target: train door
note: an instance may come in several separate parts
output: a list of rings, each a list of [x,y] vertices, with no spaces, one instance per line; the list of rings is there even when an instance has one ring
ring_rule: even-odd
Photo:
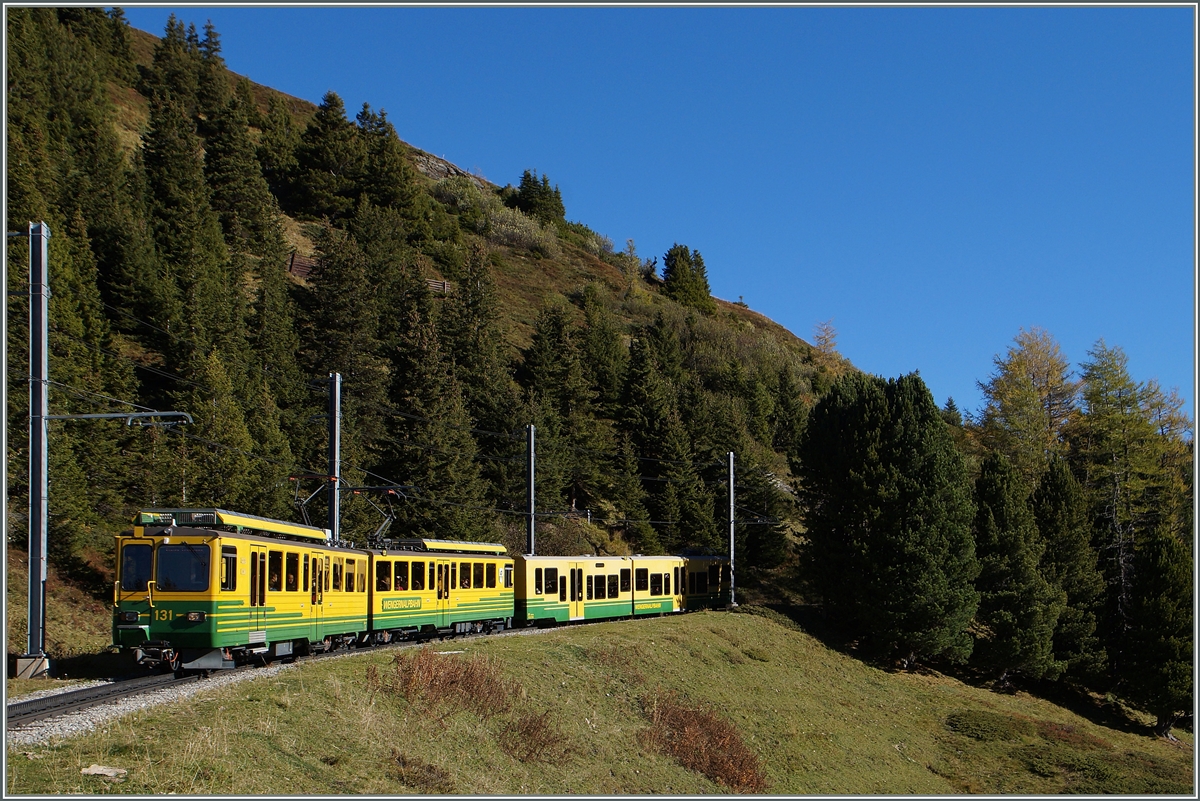
[[[672,580],[673,611],[681,611],[685,608],[683,595],[686,578],[686,568],[678,564],[673,567],[671,576]]]
[[[436,567],[436,574],[435,591],[436,599],[435,616],[436,620],[435,625],[440,629],[449,627],[450,623],[451,594],[457,579],[456,565],[450,561],[440,559],[431,564],[431,568]]]
[[[314,552],[309,557],[305,565],[305,581],[308,585],[310,609],[310,642],[319,643],[324,639],[323,624],[324,588],[324,558],[322,554]]]
[[[250,635],[248,641],[252,643],[264,641],[266,622],[267,568],[267,550],[264,546],[251,544],[249,550],[249,601],[248,620]]]
[[[568,562],[568,593],[567,598],[569,606],[569,620],[581,620],[585,617],[584,568],[584,562]]]

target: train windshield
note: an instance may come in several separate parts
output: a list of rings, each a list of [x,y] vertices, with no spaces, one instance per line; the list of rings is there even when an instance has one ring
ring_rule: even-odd
[[[148,583],[151,577],[151,546],[147,544],[126,544],[123,548],[120,568],[121,572],[121,589],[127,591],[146,591]]]
[[[210,571],[210,553],[207,545],[195,545],[188,543],[183,544],[159,545],[157,557],[157,573],[156,588],[161,591],[182,592],[201,592],[208,590]]]

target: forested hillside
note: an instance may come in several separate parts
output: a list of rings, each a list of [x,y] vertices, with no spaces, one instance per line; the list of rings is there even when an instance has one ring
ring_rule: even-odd
[[[712,299],[699,242],[648,257],[568,218],[570,199],[533,167],[501,188],[405,144],[384,109],[347,110],[333,91],[316,107],[233,75],[224,67],[218,31],[172,18],[161,40],[130,29],[119,10],[10,8],[8,14],[8,231],[42,219],[50,226],[52,414],[175,409],[193,415],[190,426],[129,428],[120,421],[55,421],[51,429],[50,551],[56,564],[83,575],[111,572],[111,539],[142,506],[214,506],[298,520],[297,498],[315,523],[325,520],[327,376],[342,374],[342,487],[399,487],[343,493],[343,537],[360,542],[380,525],[388,500],[396,518],[388,535],[498,541],[523,551],[527,425],[537,429],[538,552],[626,553],[726,547],[726,452],[736,453],[739,586],[767,575],[821,610],[832,631],[872,659],[903,665],[965,661],[1004,688],[1017,681],[1054,680],[1119,695],[1156,714],[1164,734],[1191,701],[1192,427],[1177,396],[1130,377],[1121,348],[1098,342],[1077,379],[1048,332],[1024,330],[983,386],[987,403],[976,415],[938,406],[917,374],[888,380],[862,375],[836,353],[834,330],[821,327],[812,346],[743,306]],[[26,250],[9,246],[9,545],[24,548],[28,453]]]

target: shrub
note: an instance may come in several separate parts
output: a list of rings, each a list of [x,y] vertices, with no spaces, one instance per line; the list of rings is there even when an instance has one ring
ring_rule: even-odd
[[[683,766],[737,792],[760,793],[767,788],[757,755],[747,747],[736,726],[708,710],[686,706],[673,692],[648,695],[642,699],[643,711],[651,725],[640,734],[645,744],[672,757]]]
[[[462,658],[456,655],[442,656],[429,647],[398,652],[393,660],[391,673],[382,675],[376,666],[368,666],[366,678],[368,689],[404,697],[409,703],[449,707],[448,713],[466,709],[484,720],[509,710],[511,699],[521,690],[516,683],[504,678],[494,663],[483,657]]]
[[[562,744],[566,738],[550,718],[549,710],[538,713],[520,713],[502,729],[499,744],[506,753],[522,762],[541,761],[548,761],[552,758],[563,754]]]
[[[418,758],[404,754],[393,747],[391,751],[393,760],[392,772],[396,779],[405,785],[433,794],[456,794],[457,789],[450,774],[443,768],[423,761]]]

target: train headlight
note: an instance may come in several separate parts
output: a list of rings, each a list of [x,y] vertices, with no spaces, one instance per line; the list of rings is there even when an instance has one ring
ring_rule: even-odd
[[[202,611],[191,611],[193,612],[188,612],[186,617],[189,622],[202,622],[206,620],[206,613]]]
[[[139,618],[139,613],[135,611],[125,611],[120,613],[119,620],[126,623],[136,623]]]

